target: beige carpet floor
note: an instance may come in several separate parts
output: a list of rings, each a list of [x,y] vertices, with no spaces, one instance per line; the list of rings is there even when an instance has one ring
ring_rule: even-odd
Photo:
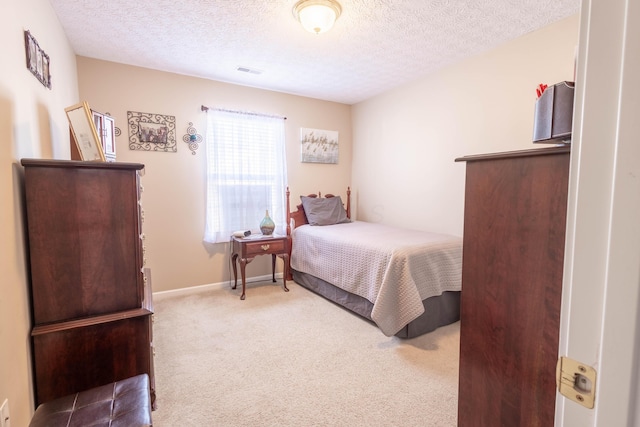
[[[156,298],[154,331],[156,388],[158,409],[153,413],[154,426],[404,426],[456,426],[457,415],[459,322],[411,340],[386,337],[372,324],[292,282],[287,283],[291,292],[283,292],[280,281],[249,283],[245,302],[239,299],[239,291],[223,286],[187,295]]]

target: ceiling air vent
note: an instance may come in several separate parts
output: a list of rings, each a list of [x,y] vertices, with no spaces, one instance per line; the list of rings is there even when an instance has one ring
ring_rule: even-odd
[[[263,73],[263,71],[262,70],[254,69],[246,67],[239,66],[237,69],[237,71],[247,73],[258,75]]]

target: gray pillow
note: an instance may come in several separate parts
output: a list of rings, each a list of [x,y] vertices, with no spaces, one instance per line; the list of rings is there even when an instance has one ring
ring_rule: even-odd
[[[330,225],[349,222],[351,221],[347,216],[340,196],[328,198],[317,198],[301,196],[302,203],[308,223],[311,225]]]

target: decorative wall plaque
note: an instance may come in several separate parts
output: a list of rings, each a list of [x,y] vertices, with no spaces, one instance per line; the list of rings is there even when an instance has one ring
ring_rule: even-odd
[[[134,112],[128,110],[127,114],[129,134],[129,148],[133,150],[152,151],[177,152],[176,140],[175,117],[161,114]]]

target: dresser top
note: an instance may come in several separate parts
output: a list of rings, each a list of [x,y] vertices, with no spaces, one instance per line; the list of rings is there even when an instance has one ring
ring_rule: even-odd
[[[144,164],[136,163],[114,162],[83,161],[69,160],[43,159],[35,159],[23,158],[21,160],[21,164],[26,167],[30,167],[34,166],[39,167],[54,167],[67,168],[90,169],[116,169],[139,170],[144,169]]]
[[[505,152],[501,152],[482,154],[464,156],[455,159],[456,162],[466,161],[467,162],[472,161],[502,159],[507,158],[526,157],[546,155],[566,153],[570,153],[571,146],[569,144],[565,145],[545,148],[539,148],[522,150]]]

